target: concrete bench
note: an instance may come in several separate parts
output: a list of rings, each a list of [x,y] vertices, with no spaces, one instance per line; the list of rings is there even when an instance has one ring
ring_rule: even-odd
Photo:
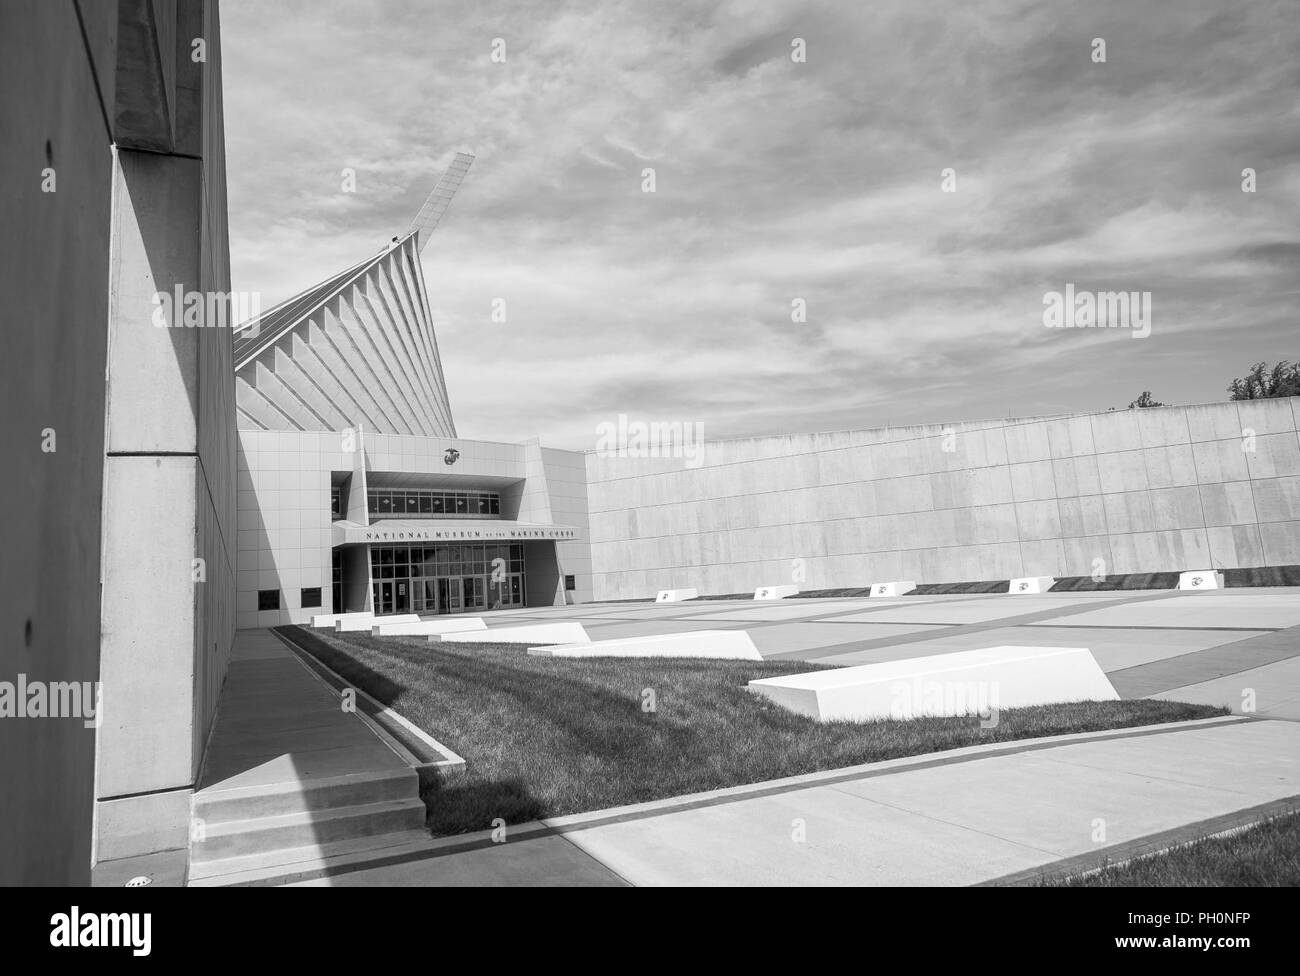
[[[797,713],[823,721],[836,720],[865,721],[890,718],[984,714],[993,709],[1089,700],[1117,700],[1119,696],[1087,648],[999,646],[981,649],[754,680],[748,683],[749,690]]]
[[[469,617],[452,615],[433,620],[397,623],[386,622],[374,624],[371,629],[372,636],[433,635],[454,632],[485,630],[486,626],[481,617]]]
[[[373,613],[365,611],[363,612],[351,612],[317,615],[311,616],[311,626],[315,628],[324,628],[333,629],[336,623],[340,620],[368,618],[373,618]]]
[[[1010,580],[1009,594],[1038,594],[1048,592],[1056,581],[1054,577],[1029,577]]]
[[[731,630],[707,630],[700,631],[605,640],[586,643],[528,648],[529,655],[563,657],[637,657],[735,659],[762,661],[762,657],[745,631]]]
[[[760,587],[754,592],[753,600],[777,600],[798,594],[800,591],[798,585],[787,584],[781,585]]]
[[[1180,572],[1178,590],[1207,590],[1224,588],[1224,576],[1222,572],[1211,570]]]
[[[667,602],[673,602],[698,599],[698,590],[695,588],[686,588],[684,589],[664,590],[658,591],[655,603]]]
[[[379,617],[372,615],[361,616],[354,619],[340,619],[335,623],[335,632],[370,632],[377,622],[385,624],[412,623],[419,622],[420,618],[415,614],[398,614]]]
[[[915,581],[893,581],[873,584],[871,588],[870,597],[898,597],[914,591],[916,587]]]
[[[487,642],[526,644],[583,644],[591,642],[582,625],[575,622],[524,625],[447,633],[428,637],[428,641]]]

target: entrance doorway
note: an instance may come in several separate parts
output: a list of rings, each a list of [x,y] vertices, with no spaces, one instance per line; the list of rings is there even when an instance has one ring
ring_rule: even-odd
[[[461,580],[457,578],[438,578],[437,581],[438,613],[458,613],[463,611]]]
[[[376,582],[375,605],[375,613],[379,615],[388,614],[403,614],[411,612],[410,585],[408,580],[384,580]]]

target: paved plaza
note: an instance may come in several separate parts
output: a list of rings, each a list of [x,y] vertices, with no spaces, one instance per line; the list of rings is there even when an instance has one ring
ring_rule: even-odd
[[[820,773],[513,827],[506,843],[494,843],[490,833],[415,842],[392,850],[392,863],[360,870],[320,871],[295,883],[316,886],[487,884],[970,884],[1032,881],[1040,872],[1102,856],[1119,858],[1289,806],[1300,792],[1300,590],[1280,588],[1191,594],[1174,591],[1124,591],[1031,595],[960,595],[789,600],[756,606],[751,600],[603,604],[508,611],[485,615],[489,628],[532,622],[581,621],[593,640],[695,630],[745,629],[766,658],[852,665],[1006,644],[1089,647],[1122,697],[1154,697],[1227,705],[1237,716],[1190,723],[997,744]]]

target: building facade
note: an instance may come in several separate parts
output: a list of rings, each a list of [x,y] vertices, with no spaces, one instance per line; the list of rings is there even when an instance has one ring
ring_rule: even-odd
[[[544,448],[536,441],[521,444],[474,441],[457,437],[425,291],[418,230],[354,266],[241,326],[235,339],[239,434],[238,469],[238,624],[241,628],[307,621],[314,615],[351,611],[438,614],[581,602],[591,598],[584,457],[577,453]]]

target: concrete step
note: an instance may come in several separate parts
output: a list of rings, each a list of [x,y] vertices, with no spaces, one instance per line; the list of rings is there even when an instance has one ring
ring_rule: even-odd
[[[421,829],[348,839],[341,841],[198,862],[190,865],[188,887],[283,884],[321,876],[349,866],[390,859],[402,860],[427,855],[433,845],[428,831]]]
[[[375,802],[412,798],[419,795],[418,775],[413,768],[369,772],[299,781],[279,782],[232,788],[210,787],[198,790],[193,796],[193,816],[207,825],[279,815],[357,806]]]
[[[313,810],[205,824],[202,837],[191,842],[191,866],[207,861],[331,843],[356,838],[420,829],[425,823],[425,806],[418,797],[365,803],[361,805]]]

